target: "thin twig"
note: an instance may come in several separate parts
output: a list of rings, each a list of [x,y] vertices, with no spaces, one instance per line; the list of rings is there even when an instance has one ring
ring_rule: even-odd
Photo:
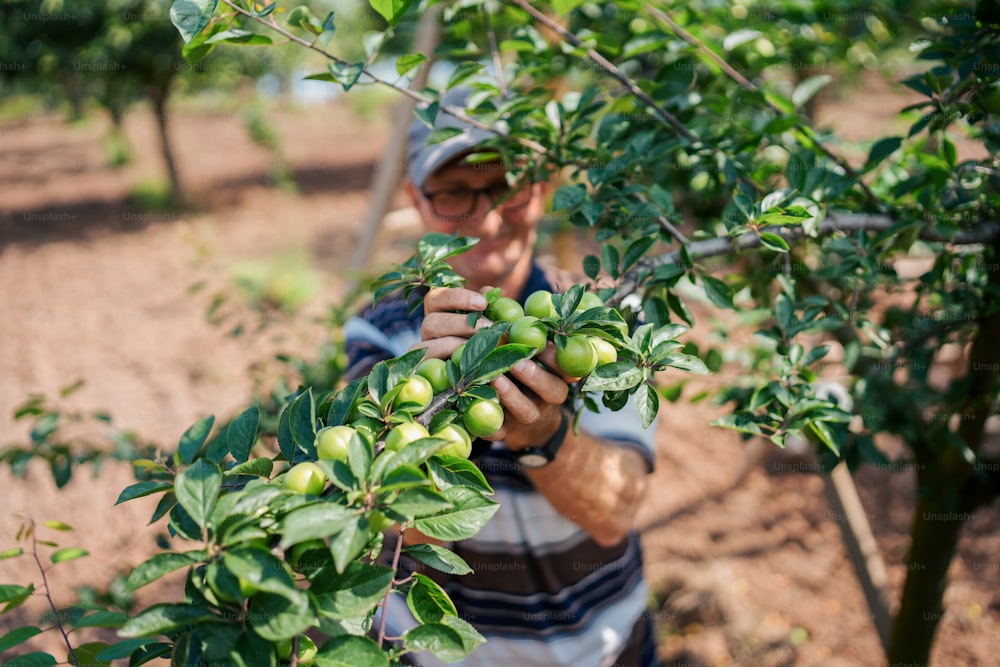
[[[658,215],[656,219],[658,223],[665,230],[676,240],[683,245],[687,245],[689,240],[680,230],[662,215]],[[642,203],[649,203],[647,199],[643,194],[636,192],[632,196]]]
[[[61,621],[60,615],[51,596],[45,568],[38,557],[37,538],[35,531],[36,524],[32,518],[31,522],[32,555],[36,563],[41,574],[46,597],[52,610],[56,624],[68,649],[70,658],[76,667],[80,667],[80,663],[71,644],[67,633]]]
[[[393,590],[394,586],[390,585],[385,592],[383,600],[381,604],[381,615],[378,639],[378,645],[381,649],[386,636],[386,628],[389,598]],[[392,562],[392,568],[395,573],[397,571],[402,549],[404,534],[406,530],[404,526],[400,526]],[[395,577],[393,583],[395,586]]]
[[[624,86],[635,96],[656,112],[657,117],[673,129],[675,133],[692,143],[698,143],[698,138],[689,131],[678,118],[662,107],[616,66],[593,48],[587,48],[587,56],[599,65]],[[559,34],[561,38],[577,48],[583,47],[583,41],[576,35],[546,15],[530,5],[526,0],[509,0],[548,28]]]
[[[343,65],[352,66],[353,64],[327,51],[313,43],[299,37],[278,25],[275,21],[268,21],[263,18],[255,16],[250,12],[237,5],[231,0],[222,0],[222,2],[237,12],[259,23],[280,34],[289,40],[319,53],[328,59]],[[546,148],[537,142],[519,137],[515,138],[498,128],[484,123],[470,116],[456,107],[445,107],[441,106],[440,110],[474,127],[491,132],[503,138],[516,141],[530,150],[543,156],[547,156],[548,152]],[[417,92],[404,87],[398,86],[372,72],[367,66],[362,66],[362,74],[371,78],[373,82],[389,88],[413,100],[424,107],[430,105],[433,101]]]
[[[746,90],[756,93],[762,93],[761,89],[731,66],[701,40],[687,31],[673,20],[666,11],[647,4],[645,8],[648,13],[665,24],[680,37],[706,55],[730,77]],[[855,179],[871,202],[880,211],[885,211],[885,206],[881,199],[863,182],[857,173],[844,158],[831,151],[815,134],[812,128],[797,121],[794,126],[800,132],[822,152],[844,169],[849,176]],[[782,111],[762,94],[765,105],[779,116],[783,115]]]
[[[506,84],[502,68],[502,64],[497,43],[495,31],[492,25],[489,11],[484,3],[482,7],[482,13],[485,27],[498,87],[502,98],[506,98],[508,94],[508,90]]]

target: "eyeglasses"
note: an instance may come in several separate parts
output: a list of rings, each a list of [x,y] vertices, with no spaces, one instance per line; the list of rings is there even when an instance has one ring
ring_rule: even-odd
[[[491,208],[512,209],[525,206],[532,198],[532,188],[530,183],[522,183],[512,187],[503,182],[476,189],[458,186],[445,188],[430,192],[421,190],[423,196],[427,198],[435,214],[444,219],[458,219],[470,217],[477,206],[479,195],[484,194],[490,199]]]

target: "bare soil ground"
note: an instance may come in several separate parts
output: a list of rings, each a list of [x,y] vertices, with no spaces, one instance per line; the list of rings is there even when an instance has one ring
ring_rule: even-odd
[[[127,117],[126,134],[139,155],[127,168],[107,168],[101,146],[106,126],[100,119],[71,127],[52,117],[0,123],[0,294],[4,315],[0,338],[0,447],[26,441],[28,428],[11,414],[30,392],[55,396],[60,388],[82,377],[87,385],[60,404],[71,409],[110,411],[117,425],[170,449],[187,426],[210,412],[224,418],[247,404],[251,390],[249,367],[277,351],[309,355],[327,334],[311,319],[340,298],[356,254],[372,171],[389,135],[383,123],[363,123],[344,106],[275,113],[286,162],[300,186],[297,195],[273,187],[267,176],[274,158],[249,140],[240,119],[221,114],[181,113],[170,119],[182,177],[196,206],[181,213],[142,210],[127,199],[135,183],[160,175],[152,117],[141,110]],[[822,482],[810,464],[778,458],[754,469],[739,487],[729,488],[744,468],[748,446],[733,434],[707,426],[725,410],[706,401],[691,405],[684,401],[663,407],[656,470],[640,519],[664,665],[730,665],[875,666],[885,662],[865,601],[840,541],[840,517],[825,502]],[[45,468],[32,465],[25,480],[0,470],[0,552],[13,545],[21,513],[39,521],[59,518],[77,529],[55,536],[61,545],[86,547],[91,556],[51,569],[49,582],[58,605],[74,600],[73,585],[102,586],[149,554],[162,527],[146,527],[153,504],[140,501],[113,508],[118,492],[132,480],[127,465],[107,465],[97,477],[85,470],[58,492]],[[980,512],[968,523],[952,573],[934,656],[934,665],[992,665],[1000,651],[1000,518],[995,508]],[[278,256],[285,251],[301,251],[325,276],[323,292],[295,321],[261,336],[234,338],[204,320],[207,296],[185,292],[197,280],[219,286],[234,262]],[[895,600],[902,584],[914,486],[913,473],[865,469],[856,475],[861,495],[887,565]],[[860,112],[872,128],[888,123],[894,100],[864,95],[835,103],[854,128]],[[0,561],[0,583],[40,582],[33,562],[25,557]],[[401,227],[385,234],[372,266],[400,257],[415,232]],[[721,386],[737,369],[689,381],[685,396]],[[178,581],[170,578],[139,597],[145,603],[179,596]],[[17,623],[37,623],[46,609],[38,598],[13,614]],[[692,334],[701,343],[710,337],[707,325]],[[12,626],[10,618],[0,617],[0,635]]]

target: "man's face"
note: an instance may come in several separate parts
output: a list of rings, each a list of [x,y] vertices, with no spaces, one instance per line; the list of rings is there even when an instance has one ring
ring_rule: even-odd
[[[407,188],[428,231],[450,233],[479,238],[479,242],[471,251],[449,258],[454,269],[469,281],[471,287],[477,289],[484,286],[503,286],[512,272],[529,264],[537,233],[537,226],[545,208],[541,184],[531,184],[509,191],[505,178],[506,170],[500,161],[468,165],[459,158],[430,175],[419,190],[407,182]]]

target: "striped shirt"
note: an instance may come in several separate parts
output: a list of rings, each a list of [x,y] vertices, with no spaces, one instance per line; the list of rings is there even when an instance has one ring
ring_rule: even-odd
[[[461,576],[446,575],[411,561],[404,565],[435,579],[450,595],[460,615],[488,639],[459,665],[490,667],[555,667],[563,665],[578,667],[648,667],[655,664],[655,647],[646,606],[649,593],[642,574],[642,558],[638,535],[633,529],[618,546],[601,547],[573,522],[559,514],[531,482],[512,453],[501,443],[478,441],[472,458],[495,490],[500,509],[475,537],[449,545],[475,572]],[[385,300],[348,321],[344,330],[348,353],[349,379],[367,373],[376,362],[402,355],[419,339],[423,309],[408,317],[402,298]],[[655,426],[643,430],[634,404],[620,412],[582,412],[580,428],[615,445],[636,449],[652,470]],[[398,636],[416,623],[401,596],[390,596],[387,620],[388,635]],[[553,281],[535,264],[522,298],[539,289],[552,290]],[[424,653],[409,657],[418,665],[444,665],[432,655]]]

